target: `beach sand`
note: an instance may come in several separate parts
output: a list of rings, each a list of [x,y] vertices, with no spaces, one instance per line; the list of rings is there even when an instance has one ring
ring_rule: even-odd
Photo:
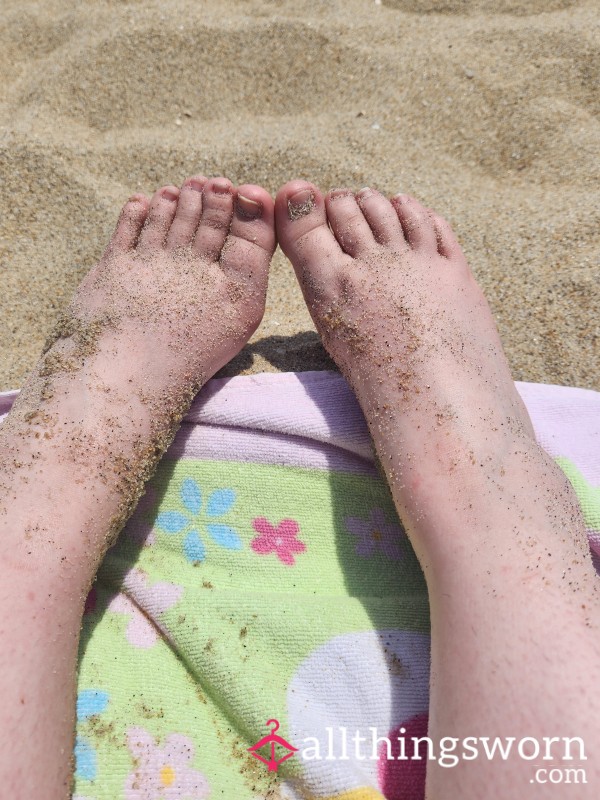
[[[297,176],[312,180],[322,188],[375,186],[385,193],[410,192],[447,217],[453,225],[496,316],[515,379],[600,388],[599,343],[600,55],[597,0],[240,0],[93,2],[3,0],[3,24],[0,33],[0,230],[1,308],[5,331],[0,343],[0,389],[18,388],[34,363],[47,335],[81,277],[102,252],[123,201],[134,191],[152,192],[159,184],[180,182],[192,173],[224,174],[236,183],[258,182],[274,193],[282,183]],[[279,250],[273,263],[266,316],[250,345],[223,373],[330,368],[288,263]]]

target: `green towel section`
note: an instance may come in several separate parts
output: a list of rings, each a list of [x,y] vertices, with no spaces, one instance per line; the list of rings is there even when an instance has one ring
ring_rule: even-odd
[[[593,486],[587,481],[576,465],[567,458],[560,457],[555,459],[572,485],[574,489],[580,504],[586,526],[597,539],[600,534],[600,487]]]
[[[376,769],[371,784],[353,778],[348,786],[324,773],[311,776],[293,734],[319,720],[319,708],[302,699],[303,686],[310,690],[313,672],[323,692],[324,714],[332,713],[331,725],[350,718],[378,679],[382,698],[396,685],[392,679],[367,673],[384,665],[410,688],[409,670],[403,678],[398,642],[427,642],[429,622],[426,587],[418,562],[400,525],[386,485],[379,479],[313,469],[185,459],[163,462],[131,522],[104,561],[86,607],[80,651],[75,797],[90,800],[196,800],[200,798],[246,799],[295,797],[380,798]],[[248,750],[275,727],[269,720],[278,720],[277,736],[298,750],[271,770]],[[366,668],[354,687],[343,685],[355,660]],[[419,676],[421,704],[426,706],[426,676]],[[285,745],[275,744],[274,760],[286,756]],[[260,752],[269,761],[269,746]]]

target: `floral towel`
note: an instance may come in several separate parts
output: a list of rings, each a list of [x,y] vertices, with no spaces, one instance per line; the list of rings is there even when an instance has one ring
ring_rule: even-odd
[[[429,643],[426,586],[416,558],[398,520],[387,487],[375,469],[364,419],[343,378],[332,372],[251,376],[211,381],[199,395],[131,521],[105,559],[87,602],[81,641],[76,746],[76,799],[81,800],[230,800],[324,798],[340,800],[415,800],[424,798],[425,761],[390,759],[386,740],[427,734]],[[542,444],[559,462],[579,493],[593,549],[600,556],[600,399],[598,392],[553,386],[518,384]],[[15,393],[0,396],[0,412],[8,410]]]

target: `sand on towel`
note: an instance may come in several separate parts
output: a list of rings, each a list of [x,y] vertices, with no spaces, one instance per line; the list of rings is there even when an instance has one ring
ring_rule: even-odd
[[[35,361],[46,336],[83,274],[101,254],[121,205],[132,191],[151,192],[158,184],[179,183],[190,173],[225,174],[235,182],[258,182],[273,192],[288,179],[305,176],[324,188],[374,186],[387,193],[409,191],[449,218],[494,309],[516,379],[600,388],[598,363],[600,203],[600,54],[597,0],[202,0],[102,0],[74,4],[69,0],[3,0],[0,40],[0,292],[3,328],[0,344],[0,389],[18,387]],[[329,368],[289,264],[279,251],[273,265],[265,321],[250,344],[225,373]]]

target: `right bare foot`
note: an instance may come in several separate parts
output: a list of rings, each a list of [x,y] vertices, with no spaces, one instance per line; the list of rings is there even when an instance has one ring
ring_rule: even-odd
[[[403,511],[404,520],[414,531],[418,549],[434,536],[426,531],[447,526],[451,507],[475,517],[477,501],[461,487],[468,482],[477,489],[483,514],[481,525],[484,531],[489,493],[499,486],[516,449],[545,464],[543,468],[557,473],[562,489],[565,481],[537,446],[529,416],[513,382],[490,309],[447,222],[409,196],[399,195],[390,201],[378,192],[366,188],[355,196],[350,190],[335,190],[324,199],[316,187],[297,180],[280,189],[276,201],[276,220],[280,245],[293,264],[312,316],[329,352],[353,388],[365,413],[381,462]]]
[[[514,386],[491,313],[448,223],[407,195],[390,200],[373,190],[331,192],[325,199],[314,185],[296,180],[280,189],[276,199],[276,223],[279,243],[293,265],[315,324],[328,350],[355,391],[366,418],[397,507],[424,570],[430,595],[432,636],[432,678],[429,734],[436,743],[444,737],[493,736],[582,736],[593,761],[588,761],[588,785],[574,789],[569,798],[596,797],[600,781],[600,741],[595,720],[600,712],[598,702],[583,699],[589,676],[600,671],[600,649],[596,641],[600,603],[580,509],[566,478],[536,442],[529,416]],[[510,764],[480,760],[449,770],[429,765],[427,797],[487,798],[492,785],[494,798],[538,798],[529,761],[511,758]]]

